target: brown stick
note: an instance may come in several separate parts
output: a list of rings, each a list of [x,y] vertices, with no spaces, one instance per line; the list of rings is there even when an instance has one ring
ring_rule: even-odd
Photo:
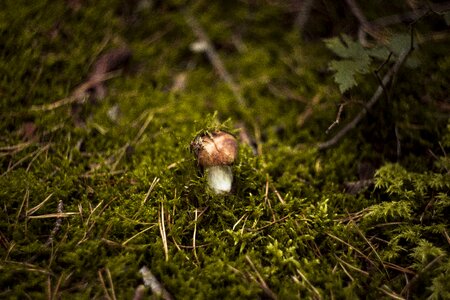
[[[367,19],[359,6],[356,2],[355,0],[346,0],[347,4],[355,17],[357,18],[361,26],[364,31],[365,32],[369,34],[373,37],[377,39],[380,37],[379,33],[377,32],[376,27],[371,24]]]
[[[301,5],[300,10],[298,13],[294,23],[296,28],[298,29],[301,34],[304,30],[305,24],[306,24],[309,18],[312,7],[314,3],[314,0],[306,0],[304,1],[297,1],[302,4]]]
[[[320,149],[326,149],[336,144],[351,130],[364,118],[367,113],[367,111],[371,109],[379,99],[383,93],[384,89],[383,86],[387,85],[398,71],[406,59],[411,50],[411,48],[402,52],[399,57],[397,61],[391,69],[387,73],[383,78],[382,85],[380,84],[371,98],[363,110],[360,111],[351,122],[346,125],[332,138],[325,142],[319,144],[318,147]]]
[[[242,95],[239,86],[235,82],[230,74],[225,67],[217,52],[211,42],[207,34],[193,15],[187,12],[186,11],[184,15],[187,23],[190,27],[198,39],[206,44],[205,50],[204,50],[209,60],[219,75],[225,82],[231,90],[239,105],[243,107],[247,107],[246,101]]]

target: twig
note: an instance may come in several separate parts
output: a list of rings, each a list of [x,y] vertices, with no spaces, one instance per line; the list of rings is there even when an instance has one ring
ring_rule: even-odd
[[[47,246],[53,243],[53,240],[54,238],[58,233],[59,232],[62,225],[62,220],[64,220],[60,217],[57,217],[54,228],[52,230],[50,235],[45,244],[45,246]],[[63,212],[64,204],[62,200],[59,200],[57,207],[57,213],[59,214],[63,214]],[[51,194],[50,195],[47,199],[50,198]]]
[[[45,104],[37,106],[32,106],[31,109],[33,111],[46,111],[53,110],[62,106],[74,103],[83,103],[87,98],[87,94],[88,90],[101,83],[105,81],[119,76],[120,72],[114,71],[116,72],[111,72],[104,74],[98,75],[91,78],[86,82],[80,85],[67,97],[48,104]]]
[[[354,266],[347,262],[335,255],[334,255],[335,257],[339,262],[344,264],[353,270],[354,270],[361,273],[362,274],[366,276],[369,276],[369,273]]]
[[[184,16],[187,23],[199,41],[205,44],[204,50],[209,60],[219,75],[225,82],[228,86],[232,92],[235,98],[239,105],[245,108],[247,104],[241,92],[239,87],[225,67],[217,52],[211,42],[207,34],[193,15],[186,11],[185,10]]]
[[[328,134],[332,128],[333,128],[339,124],[341,116],[343,109],[346,104],[347,103],[341,103],[338,110],[335,121],[329,126],[325,133]]]
[[[433,3],[432,7],[427,6],[427,7],[414,10],[399,14],[392,15],[379,18],[374,20],[370,22],[373,26],[380,27],[385,27],[396,24],[400,23],[404,23],[413,21],[418,18],[422,15],[430,11],[430,8],[435,12],[439,14],[444,12],[450,9],[450,2],[448,1],[444,3]]]
[[[380,76],[379,73],[384,66],[389,62],[393,54],[393,52],[391,51],[388,56],[386,60],[374,71],[375,76],[386,95],[388,102],[390,102],[390,94],[387,90],[386,86],[384,85],[383,81]]]
[[[375,266],[374,262],[367,256],[358,249],[347,242],[329,233],[326,233],[327,235],[336,240],[346,245],[350,248],[352,249],[363,257],[369,262],[373,265]]]
[[[129,242],[138,236],[142,234],[156,226],[157,225],[153,225],[139,232],[128,239],[121,244],[121,246],[124,246]]]
[[[375,26],[374,26],[369,22],[368,21],[358,4],[357,4],[355,0],[346,0],[347,4],[355,17],[357,18],[360,24],[362,31],[367,33],[369,34],[376,39],[380,39],[380,35],[377,30]],[[365,44],[365,39],[360,39],[363,44]],[[364,37],[361,35],[360,33],[360,37]]]
[[[314,3],[314,0],[307,0],[303,1],[297,1],[298,3],[302,3],[301,6],[294,23],[296,29],[301,33],[303,33],[306,24],[309,18],[312,7]]]
[[[98,271],[98,275],[100,280],[101,286],[102,286],[105,293],[105,295],[108,300],[112,300],[112,297],[110,296],[106,285],[102,274],[102,270],[100,268]]]
[[[318,105],[319,104],[322,97],[323,96],[319,93],[312,98],[311,102],[308,103],[305,109],[297,118],[297,126],[301,127],[302,126],[304,125],[307,120],[308,119],[313,115],[314,107]]]
[[[266,294],[266,295],[275,300],[278,299],[277,295],[270,289],[265,281],[257,269],[252,261],[248,255],[245,256],[245,257],[247,261],[255,273],[258,279],[259,280],[255,280],[259,283],[260,286]]]
[[[385,289],[388,287],[385,285],[384,285],[380,288],[377,289],[379,290],[385,294],[393,299],[399,300],[403,300],[406,299],[401,296],[390,290]]]
[[[335,145],[351,130],[362,120],[367,113],[368,109],[369,111],[379,99],[383,92],[384,88],[380,85],[377,89],[363,110],[362,110],[356,115],[354,119],[345,126],[332,138],[325,142],[319,144],[318,147],[320,149],[325,149]],[[411,50],[409,49],[400,54],[399,58],[395,64],[388,72],[383,78],[382,83],[386,86],[390,81],[393,76],[397,73],[399,69],[406,59]]]
[[[298,269],[297,268],[297,272],[302,278],[311,288],[316,295],[317,295],[319,299],[322,299],[322,297],[318,290],[314,287],[304,274]]]
[[[107,274],[108,281],[111,289],[112,295],[112,299],[115,300],[116,300],[115,289],[114,291],[114,286],[111,274],[109,268],[106,267],[105,270]]]
[[[143,278],[144,286],[150,288],[153,294],[165,300],[172,300],[173,298],[170,293],[166,290],[158,280],[153,274],[148,267],[144,266],[139,270]]]

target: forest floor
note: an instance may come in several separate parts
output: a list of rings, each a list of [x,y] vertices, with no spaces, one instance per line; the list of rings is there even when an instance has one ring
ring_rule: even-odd
[[[411,7],[413,1],[365,3],[360,16],[354,1],[297,1],[312,4],[311,8],[295,6],[296,1],[135,1],[37,1],[5,0],[0,6],[0,299],[143,299],[149,296],[165,299],[384,299],[450,299],[450,156],[450,97],[449,14],[438,7]],[[231,193],[217,195],[208,187],[189,145],[199,133],[224,130],[236,135],[240,144],[237,162],[233,165],[234,181]],[[401,23],[378,19],[392,15],[405,17]]]

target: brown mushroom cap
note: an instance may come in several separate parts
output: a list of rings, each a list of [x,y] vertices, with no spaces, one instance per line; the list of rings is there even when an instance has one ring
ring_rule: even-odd
[[[222,165],[232,165],[237,156],[238,148],[238,144],[236,138],[232,135],[226,132],[220,131],[219,131],[201,136],[198,140],[200,144],[197,151],[197,156],[198,164],[203,167],[206,167]]]

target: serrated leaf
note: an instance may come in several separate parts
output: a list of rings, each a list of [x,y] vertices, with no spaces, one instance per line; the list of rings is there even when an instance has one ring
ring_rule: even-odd
[[[361,59],[365,59],[368,55],[362,45],[357,42],[353,41],[350,37],[346,35],[342,35],[341,37],[336,37],[328,39],[325,39],[325,43],[327,47],[340,57],[343,58],[348,58],[356,60]]]
[[[352,87],[358,85],[354,77],[356,73],[357,65],[355,68],[355,62],[350,60],[337,61],[333,60],[335,61],[331,61],[329,65],[331,70],[335,71],[334,78],[335,82],[339,85],[340,92],[343,93]]]
[[[364,74],[368,73],[371,59],[367,50],[362,47],[359,43],[354,41],[346,35],[343,35],[341,39],[337,37],[325,40],[326,46],[344,60],[336,60],[330,61],[329,68],[335,72],[334,79],[339,86],[340,91],[343,93],[352,87],[357,85],[355,78],[356,73]]]
[[[356,73],[365,74],[369,72],[370,59],[368,56],[363,60],[351,60],[349,59],[338,61],[335,60],[331,61],[329,65],[331,70],[335,71],[334,80],[339,86],[341,93],[343,93],[352,87],[357,85],[355,78]]]

